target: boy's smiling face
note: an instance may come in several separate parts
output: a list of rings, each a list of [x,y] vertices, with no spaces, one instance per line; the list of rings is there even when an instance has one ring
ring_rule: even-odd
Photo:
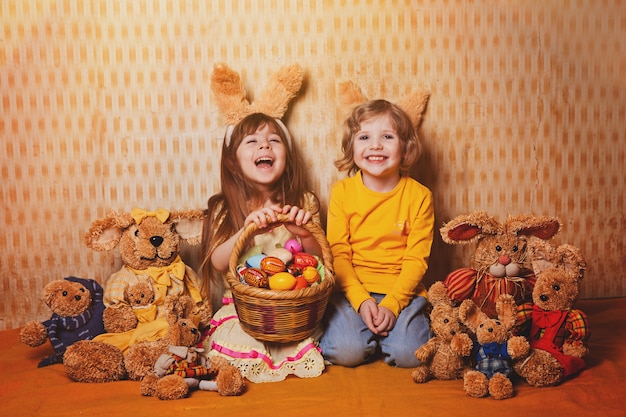
[[[365,185],[376,191],[389,191],[398,183],[400,175],[400,167],[402,159],[402,143],[394,126],[391,118],[385,115],[380,115],[362,121],[359,131],[355,133],[353,140],[353,158],[355,163],[361,170]]]

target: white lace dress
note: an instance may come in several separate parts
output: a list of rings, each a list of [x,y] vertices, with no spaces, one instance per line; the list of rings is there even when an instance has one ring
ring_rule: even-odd
[[[323,358],[317,340],[311,337],[299,342],[287,343],[277,343],[260,341],[254,338],[244,331],[240,324],[232,299],[230,289],[226,288],[223,299],[223,306],[213,315],[209,336],[203,341],[203,346],[208,357],[218,356],[226,359],[240,370],[243,376],[252,382],[275,382],[284,380],[287,376],[292,375],[303,378],[317,377],[322,374],[325,367]],[[262,235],[255,236],[255,245],[265,252],[269,248],[275,247],[276,243],[282,244],[293,236],[281,225]]]

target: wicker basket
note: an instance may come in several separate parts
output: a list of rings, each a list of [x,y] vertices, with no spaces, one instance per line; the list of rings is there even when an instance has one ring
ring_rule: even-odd
[[[324,269],[324,278],[319,284],[298,290],[278,291],[254,287],[241,282],[236,271],[239,257],[246,245],[249,238],[257,229],[256,223],[252,223],[247,226],[237,240],[230,258],[227,280],[230,285],[235,305],[242,328],[249,334],[259,340],[282,343],[300,341],[308,337],[319,327],[331,292],[335,281],[334,272],[332,268],[332,254],[324,233],[319,225],[309,221],[304,227],[312,233],[322,250],[322,258]],[[268,227],[285,223],[288,219],[286,215],[278,214],[278,223],[274,223]]]

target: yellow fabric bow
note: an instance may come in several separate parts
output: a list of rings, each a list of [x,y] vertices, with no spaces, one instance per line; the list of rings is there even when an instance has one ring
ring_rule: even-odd
[[[138,226],[146,217],[156,217],[161,223],[165,223],[168,219],[170,214],[168,210],[158,207],[156,211],[147,211],[143,209],[139,208],[133,208],[130,213]]]
[[[189,294],[195,302],[199,302],[202,298],[201,294],[194,284],[186,275],[186,266],[179,255],[174,262],[168,266],[158,267],[150,267],[144,270],[136,270],[129,267],[129,269],[137,275],[146,275],[150,277],[154,284],[157,295],[155,299],[155,304],[161,304],[165,298],[168,289],[171,285],[171,277],[173,277],[183,284],[183,285],[189,292]]]

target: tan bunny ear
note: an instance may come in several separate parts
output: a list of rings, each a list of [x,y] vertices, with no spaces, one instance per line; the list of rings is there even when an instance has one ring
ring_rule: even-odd
[[[414,127],[418,128],[422,121],[424,112],[425,112],[427,104],[430,94],[429,92],[417,92],[407,96],[400,102],[398,104],[408,115],[413,123]]]
[[[218,108],[225,124],[229,125],[235,124],[248,114],[251,113],[250,104],[246,97],[246,93],[238,73],[234,71],[224,64],[215,64],[213,72],[211,76],[211,88]]]
[[[422,91],[408,95],[401,101],[397,103],[407,114],[411,120],[415,128],[420,126],[430,94],[431,93]],[[363,94],[360,88],[352,81],[347,81],[339,84],[338,91],[341,107],[346,114],[350,114],[355,107],[368,101],[367,97]]]
[[[288,107],[289,102],[293,99],[301,87],[304,75],[302,67],[297,64],[292,65],[280,68],[277,72],[272,75],[265,89],[259,94],[252,107],[255,111],[263,113],[278,119],[283,117]]]
[[[259,95],[257,100],[252,104],[248,101],[244,87],[239,75],[234,71],[224,64],[216,64],[211,77],[211,88],[217,105],[225,124],[234,125],[248,115],[257,111],[278,119],[282,118],[288,107],[289,102],[297,93],[302,85],[303,77],[303,69],[297,64],[280,68],[277,72],[272,75],[267,86]]]
[[[366,102],[367,100],[366,96],[362,93],[361,89],[352,81],[346,81],[339,84],[338,89],[338,93],[342,109],[349,115],[352,109],[358,105]]]

